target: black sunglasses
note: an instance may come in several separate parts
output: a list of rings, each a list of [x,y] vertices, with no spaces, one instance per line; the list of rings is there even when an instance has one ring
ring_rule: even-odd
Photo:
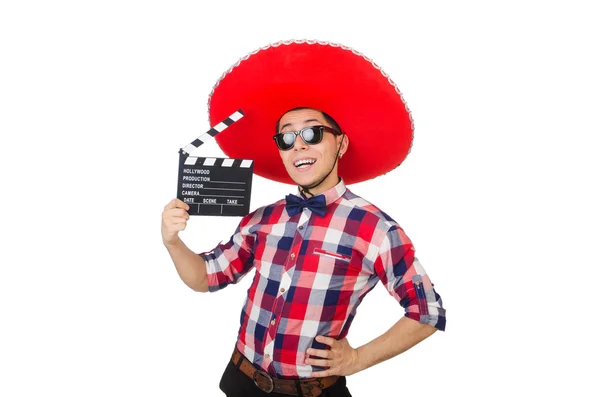
[[[305,143],[312,145],[318,144],[322,141],[324,132],[328,132],[337,135],[341,135],[341,133],[327,126],[317,125],[319,126],[311,126],[295,132],[284,132],[277,134],[273,137],[279,149],[283,151],[290,150],[294,145],[297,135],[299,135]]]

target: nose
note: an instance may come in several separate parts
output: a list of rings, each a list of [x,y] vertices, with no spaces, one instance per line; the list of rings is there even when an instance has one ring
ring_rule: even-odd
[[[304,141],[300,135],[301,134],[299,134],[295,136],[294,146],[294,150],[298,151],[299,150],[305,150],[308,148],[308,144]]]

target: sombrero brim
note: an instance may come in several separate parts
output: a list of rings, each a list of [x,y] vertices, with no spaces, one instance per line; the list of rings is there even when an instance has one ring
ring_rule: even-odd
[[[339,163],[338,173],[349,184],[365,181],[386,173],[400,165],[410,150],[413,137],[413,124],[410,114],[396,85],[370,60],[359,53],[343,46],[313,41],[293,41],[277,43],[261,49],[245,57],[222,76],[215,86],[209,100],[209,118],[211,125],[215,125],[238,109],[244,110],[245,117],[218,135],[216,139],[223,152],[231,158],[245,158],[254,160],[254,172],[263,177],[280,182],[294,184],[286,172],[273,139],[277,121],[286,111],[298,107],[309,107],[324,111],[335,119],[350,139],[349,149]]]

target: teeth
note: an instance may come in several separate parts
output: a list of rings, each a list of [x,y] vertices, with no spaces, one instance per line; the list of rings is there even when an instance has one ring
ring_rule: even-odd
[[[315,163],[315,160],[308,159],[304,159],[296,162],[293,164],[297,167],[299,167],[303,165],[307,165]]]

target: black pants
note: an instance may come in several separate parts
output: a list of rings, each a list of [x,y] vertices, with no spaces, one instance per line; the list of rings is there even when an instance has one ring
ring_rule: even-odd
[[[258,388],[251,379],[238,369],[235,366],[230,360],[224,372],[219,385],[221,390],[225,393],[227,397],[290,397],[290,395],[275,393],[267,393]],[[346,386],[346,378],[341,376],[336,383],[330,387],[323,390],[322,397],[352,397]]]

